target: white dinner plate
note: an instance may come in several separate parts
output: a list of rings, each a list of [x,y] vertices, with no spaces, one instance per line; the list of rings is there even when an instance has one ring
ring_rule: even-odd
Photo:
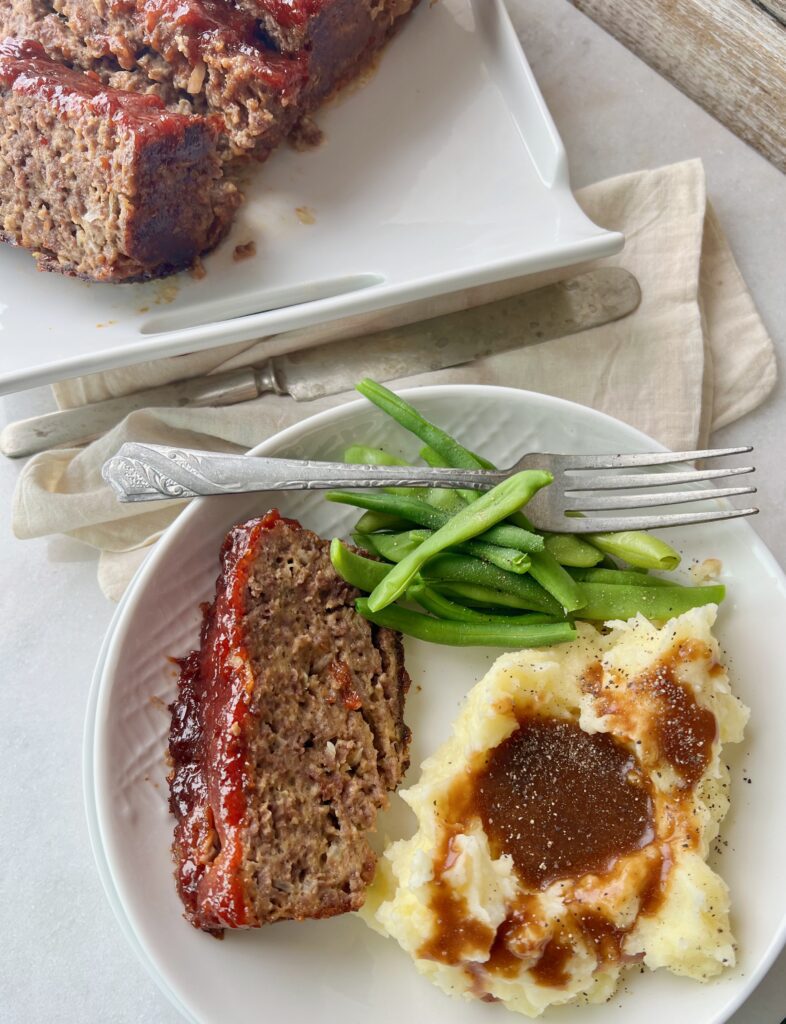
[[[285,923],[252,932],[228,933],[222,943],[186,924],[175,889],[170,849],[173,822],[168,812],[165,755],[168,716],[160,704],[175,693],[174,656],[181,656],[198,642],[200,603],[212,597],[221,541],[232,524],[275,507],[326,537],[346,534],[356,512],[325,501],[317,491],[213,497],[195,501],[167,532],[138,573],[114,619],[95,674],[86,727],[85,782],[90,829],[101,875],[124,931],[158,983],[188,1020],[205,1024],[233,1021],[341,1022],[345,1024],[401,1024],[401,1020],[442,1024],[499,1024],[507,1013],[500,1006],[451,1000],[419,976],[399,946],[374,934],[353,914],[321,922]],[[786,614],[786,578],[748,524],[739,520],[669,531],[668,539],[684,553],[684,564],[711,556],[721,558],[728,595],[720,610],[717,632],[728,658],[734,689],[753,711],[744,743],[724,751],[733,770],[732,805],[713,864],[731,886],[734,932],[739,944],[739,965],[706,986],[668,974],[632,971],[612,1002],[598,1007],[563,1008],[546,1014],[551,1023],[721,1024],[744,999],[776,956],[786,935],[786,888],[782,882],[786,819],[782,813],[786,755],[781,726],[786,719],[786,689],[781,685]],[[659,449],[657,444],[632,428],[595,411],[543,395],[486,386],[440,386],[403,392],[431,419],[502,466],[524,451],[616,452]],[[500,650],[443,648],[407,640],[407,664],[413,679],[406,716],[413,732],[411,784],[422,760],[448,735],[462,697],[484,673]],[[348,443],[363,442],[414,457],[418,443],[362,399],[308,419],[260,445],[259,454],[322,459],[338,459]],[[395,836],[410,825],[396,798],[380,830]]]
[[[198,281],[186,273],[162,281],[135,285],[93,284],[37,271],[29,252],[0,245],[0,393],[94,371],[270,335],[604,255],[621,249],[623,236],[596,226],[581,212],[571,192],[564,149],[533,78],[501,0],[424,0],[385,50],[371,79],[317,113],[326,141],[306,154],[283,145],[263,167],[251,172],[244,203],[229,237],[205,260],[206,276]],[[255,240],[256,257],[239,262],[232,259],[235,246]]]

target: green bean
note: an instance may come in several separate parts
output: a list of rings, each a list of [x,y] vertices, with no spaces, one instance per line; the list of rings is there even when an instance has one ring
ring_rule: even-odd
[[[555,622],[554,617],[535,612],[525,612],[519,615],[509,616],[478,611],[450,599],[424,583],[417,583],[410,587],[406,596],[416,601],[427,611],[443,619],[467,622],[494,622],[500,624],[533,624]]]
[[[473,558],[445,553],[434,557],[424,568],[424,577],[439,584],[447,581],[451,584],[476,584],[482,587],[481,600],[491,597],[492,603],[529,610],[540,611],[559,616],[559,610],[554,601],[532,580],[506,573],[492,566]],[[358,589],[370,592],[394,568],[389,564],[373,560],[353,552],[336,537],[331,543],[330,554],[333,565],[340,576]],[[375,537],[367,537],[369,543],[375,541]]]
[[[660,539],[644,532],[628,531],[618,533],[586,534],[586,540],[603,553],[620,559],[630,565],[642,568],[669,571],[677,568],[681,560],[678,552]]]
[[[369,537],[356,531],[354,535],[356,542],[391,562],[399,561],[431,536],[432,530],[412,530],[400,533],[387,533]],[[527,555],[514,549],[501,547],[479,541],[469,541],[450,549],[488,562],[506,571],[521,575],[527,572],[530,566],[530,560]]]
[[[519,575],[523,575],[529,571],[531,564],[530,558],[526,553],[478,540],[470,540],[450,550],[455,550],[488,562],[501,569]]]
[[[533,560],[530,569],[532,575],[562,606],[567,611],[573,611],[581,607],[581,598],[573,580],[552,554],[544,548],[538,558]],[[509,517],[509,522],[516,527],[526,530],[534,531],[534,526],[522,511],[517,511]]]
[[[382,449],[359,445],[352,445],[344,451],[344,462],[351,464],[378,466],[410,466],[408,462],[395,456],[391,455]],[[421,488],[409,487],[388,487],[382,489],[387,493],[418,498],[422,492]]]
[[[583,583],[579,585],[585,602],[581,610],[581,618],[594,621],[627,620],[640,612],[652,620],[664,621],[695,607],[722,601],[725,595],[725,588],[721,585],[697,587],[663,586],[635,586],[623,584]]]
[[[569,567],[591,567],[597,565],[604,557],[602,553],[593,546],[574,535],[566,534],[552,534],[545,537],[545,548],[561,565]]]
[[[581,597],[575,583],[553,555],[543,546],[536,557],[531,557],[530,573],[560,604],[567,611],[575,611],[581,607]],[[536,536],[533,525],[520,510],[516,510],[509,517],[510,527],[521,529],[532,536]],[[448,464],[460,468],[466,464],[467,449],[463,449],[465,462],[458,461],[452,462],[455,450],[446,446],[436,452],[436,456]],[[420,451],[423,457],[433,457],[424,449]],[[485,462],[486,467],[493,469],[495,465]],[[473,493],[471,501],[477,499],[478,495]],[[504,529],[506,524],[501,524],[499,528]],[[461,448],[455,441],[454,446]],[[468,453],[471,457],[478,458]]]
[[[402,425],[424,441],[427,447],[420,454],[431,464],[439,464],[459,468],[482,468],[495,469],[494,465],[467,449],[446,433],[427,421],[414,409],[393,393],[372,381],[365,380],[358,386],[358,390]],[[600,564],[610,569],[617,569],[609,556],[614,556],[634,567],[665,570],[676,569],[680,559],[677,551],[658,539],[642,532],[629,531],[622,533],[609,533],[588,535],[581,539],[582,544],[589,543],[605,556]],[[525,550],[541,550],[540,558],[533,558],[530,572],[569,612],[581,609],[581,599],[574,582],[551,551],[547,549],[520,549]],[[533,526],[524,514],[518,511],[508,517],[510,525],[535,535]],[[469,503],[480,499],[476,492],[461,492]]]
[[[560,564],[558,559],[547,548],[544,541],[544,547],[537,556],[531,558],[530,573],[560,604],[567,611],[575,611],[581,607],[581,598],[573,580]],[[507,517],[511,526],[536,536],[534,527],[525,514],[518,510]],[[443,456],[437,452],[436,457],[442,460],[442,464],[451,465],[449,455]],[[421,449],[421,456],[427,459],[434,457],[428,449]],[[590,546],[578,540],[574,550],[581,545],[592,550]],[[494,464],[484,461],[485,467],[495,469]],[[473,493],[472,501],[479,496]],[[505,524],[501,524],[501,528],[505,529]],[[454,464],[460,468],[459,463]]]
[[[382,449],[361,445],[352,445],[344,451],[344,462],[351,464],[397,466],[410,466],[410,463],[398,457],[392,455]]]
[[[491,587],[472,583],[441,581],[431,578],[429,585],[441,594],[448,596],[474,608],[492,611],[496,608],[511,608],[529,611],[543,612],[552,621],[566,618],[555,604],[544,611],[544,607],[529,598],[497,590]]]
[[[358,531],[353,532],[353,539],[357,545],[392,563],[397,563],[417,548],[432,532],[427,530],[412,530],[398,533],[381,533],[370,535],[362,534]]]
[[[538,470],[530,470],[515,474],[485,493],[476,501],[459,512],[398,564],[375,589],[369,597],[369,607],[372,612],[380,611],[403,594],[412,579],[431,557],[447,548],[474,538],[499,522],[528,501],[538,490],[552,482],[552,474]]]
[[[643,572],[619,570],[617,569],[611,570],[603,568],[592,568],[590,569],[575,569],[569,570],[574,579],[580,582],[597,583],[604,583],[618,585],[626,584],[637,586],[649,586],[653,587],[674,586],[671,582],[662,578],[648,575]]]
[[[427,611],[441,618],[452,621],[475,622],[488,621],[494,617],[451,600],[423,582],[416,582],[407,590],[407,597],[417,602]]]
[[[462,493],[470,493],[449,489],[432,488],[427,500],[436,507],[445,509],[446,511],[455,512],[459,510],[468,502],[462,497]],[[420,455],[429,466],[443,468],[449,468],[447,462],[432,449],[427,446],[420,450]]]
[[[370,621],[424,641],[453,646],[496,646],[513,648],[546,646],[570,641],[576,636],[575,631],[569,623],[533,624],[512,625],[508,624],[446,621],[404,609],[398,606],[389,606],[375,612],[371,609],[369,599],[357,599],[356,604],[357,611]]]
[[[422,568],[421,573],[424,579],[431,581],[476,584],[500,593],[512,594],[528,602],[527,606],[530,610],[541,611],[561,617],[559,605],[541,586],[528,575],[511,574],[479,559],[449,552],[444,552],[432,557]]]
[[[398,516],[378,511],[367,510],[358,520],[355,529],[363,533],[374,533],[380,530],[393,530],[399,532],[408,528],[412,525],[409,521]]]
[[[391,569],[390,565],[369,559],[350,551],[337,537],[331,541],[330,550],[330,558],[336,572],[347,582],[358,589],[369,593],[380,583]]]
[[[535,552],[531,555],[530,575],[568,612],[574,611],[581,608],[583,602],[581,594],[576,583],[570,575],[547,550]]]
[[[437,510],[417,499],[390,495],[373,491],[360,493],[339,491],[326,491],[325,496],[328,501],[346,504],[399,518],[432,529],[438,529],[452,518],[448,513]]]
[[[424,446],[419,453],[421,458],[430,466],[436,468],[457,468],[452,466],[447,460],[435,450],[429,446]]]
[[[536,534],[504,523],[494,526],[476,539],[485,543],[490,543],[502,547],[509,547],[529,554],[542,552],[544,543],[543,538]]]
[[[425,419],[419,412],[393,392],[367,377],[356,385],[356,389],[370,401],[387,414],[403,427],[414,434],[437,453],[447,459],[449,466],[457,468],[494,468],[483,459],[462,446],[448,434]]]
[[[346,504],[394,516],[427,528],[437,530],[452,520],[452,516],[444,511],[436,509],[417,499],[371,492],[360,493],[339,491],[327,491],[324,496],[331,501]],[[520,528],[504,524],[491,527],[475,539],[529,553],[543,551],[543,538]],[[373,532],[364,525],[363,532]]]
[[[443,489],[434,487],[436,488],[429,488],[423,492],[422,499],[430,505],[437,509],[446,513],[452,515],[461,510],[466,504],[461,498],[457,491],[448,488]]]
[[[386,493],[408,496],[427,502],[435,507],[451,513],[459,510],[465,504],[454,490],[424,487],[390,487],[381,489]],[[354,445],[345,450],[344,461],[351,464],[401,466],[410,466],[411,464],[403,459],[393,456],[381,449],[358,445]]]
[[[337,537],[331,542],[330,555],[332,563],[338,574],[351,585],[368,593],[378,584],[391,569],[390,565],[369,559],[350,551]],[[489,597],[500,606],[506,608],[511,607],[530,611],[534,601],[482,587],[477,587],[483,605],[488,603]],[[437,590],[421,580],[417,580],[406,594],[419,601],[415,591],[430,591],[437,600],[441,597]],[[533,624],[541,622],[555,622],[554,616],[538,613],[527,620]],[[445,570],[447,575],[456,575],[455,567],[448,566]],[[464,612],[472,614],[471,610],[465,607]],[[456,583],[455,588],[461,588],[462,584]],[[517,619],[521,616],[507,616]],[[467,585],[472,592],[472,585]]]

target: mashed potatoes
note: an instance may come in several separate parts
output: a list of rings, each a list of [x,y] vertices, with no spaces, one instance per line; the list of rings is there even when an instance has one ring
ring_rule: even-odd
[[[728,773],[720,758],[722,743],[740,741],[748,711],[730,691],[711,631],[716,609],[711,606],[690,611],[659,629],[643,618],[611,624],[605,636],[581,623],[576,641],[555,648],[504,655],[468,695],[449,741],[423,764],[420,782],[402,795],[418,816],[419,827],[412,839],[394,843],[387,851],[363,912],[369,924],[396,939],[414,959],[417,969],[449,994],[502,1000],[509,1008],[534,1017],[551,1004],[605,1000],[613,993],[624,965],[640,962],[706,981],[734,961],[727,886],[704,862],[728,806]]]

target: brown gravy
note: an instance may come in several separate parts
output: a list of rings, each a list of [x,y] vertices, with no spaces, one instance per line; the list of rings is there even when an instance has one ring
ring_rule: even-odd
[[[539,984],[551,987],[564,987],[569,981],[569,975],[566,969],[573,953],[573,948],[569,941],[553,938],[548,941],[539,960],[531,969],[531,973]]]
[[[690,660],[702,656],[702,652],[692,649],[700,645],[685,645],[674,652],[674,657],[664,660],[653,671],[634,680],[630,687],[635,690],[646,691],[659,703],[659,713],[656,721],[655,736],[661,756],[673,766],[686,787],[693,787],[702,776],[712,756],[712,745],[717,737],[717,722],[712,712],[698,704],[689,688],[678,680],[674,672],[674,660]]]
[[[435,877],[431,887],[430,908],[436,919],[436,927],[432,936],[418,951],[419,957],[436,961],[449,965],[462,964],[472,952],[490,944],[494,938],[494,930],[471,916],[463,896],[455,891],[443,876],[456,860],[451,837],[445,843],[435,866]]]
[[[619,857],[643,848],[654,839],[653,808],[649,790],[640,773],[636,757],[607,733],[586,734],[575,722],[551,718],[533,718],[522,721],[518,730],[492,752],[486,767],[475,780],[475,811],[481,819],[495,857],[510,854],[522,883],[534,889],[543,889],[558,879],[608,871]]]

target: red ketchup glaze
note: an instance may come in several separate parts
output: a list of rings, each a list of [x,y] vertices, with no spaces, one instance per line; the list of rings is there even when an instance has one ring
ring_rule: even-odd
[[[176,879],[187,917],[195,926],[219,932],[223,927],[253,926],[256,922],[244,898],[241,874],[248,774],[246,729],[251,712],[253,681],[246,673],[243,623],[249,570],[257,551],[260,534],[282,520],[275,509],[262,517],[234,527],[228,534],[221,551],[222,570],[217,580],[215,601],[205,608],[199,649],[181,660],[178,698],[170,707],[172,714],[169,749],[173,767],[170,779],[170,807],[177,820],[173,850],[177,864]]]
[[[162,19],[169,25],[192,29],[201,34],[230,31],[249,41],[253,39],[255,21],[251,17],[232,5],[212,0],[145,0],[142,6],[145,16],[145,23],[148,30],[152,30]]]
[[[218,53],[230,55],[240,52],[254,61],[254,77],[285,98],[303,84],[307,76],[308,54],[304,52],[286,56],[264,46],[259,37],[257,20],[239,8],[222,0],[142,0],[140,8],[143,13],[146,32],[154,34],[160,25],[165,30],[161,42],[153,40],[157,48],[166,42],[162,52],[170,60],[182,44],[185,44],[189,63],[195,64],[206,55],[207,50],[214,44]]]
[[[268,13],[282,27],[288,28],[305,24],[309,17],[318,13],[329,4],[330,0],[257,0],[257,6],[261,12]]]
[[[19,94],[40,96],[65,113],[77,113],[87,110],[100,115],[105,115],[139,133],[154,129],[156,134],[182,135],[186,127],[196,119],[188,116],[170,113],[157,96],[117,91],[106,87],[96,76],[71,69],[50,60],[41,46],[35,42],[9,39],[0,44],[0,83]]]

